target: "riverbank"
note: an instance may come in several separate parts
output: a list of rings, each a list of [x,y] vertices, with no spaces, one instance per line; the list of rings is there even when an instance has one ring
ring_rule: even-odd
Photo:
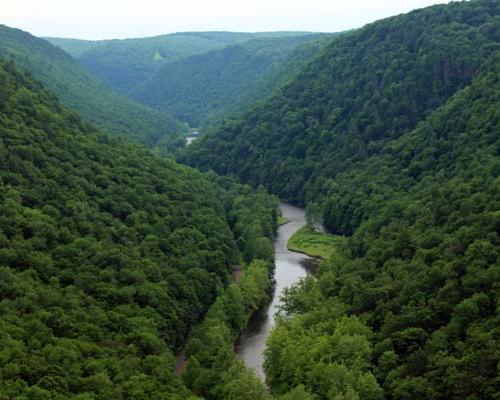
[[[295,284],[308,275],[314,273],[318,260],[297,252],[290,251],[287,247],[288,240],[301,228],[306,225],[305,210],[297,207],[282,203],[280,207],[282,218],[287,222],[280,225],[274,245],[275,249],[275,257],[274,290],[271,302],[257,311],[251,319],[247,327],[240,337],[236,346],[236,352],[244,361],[247,367],[253,369],[258,376],[264,381],[265,377],[263,366],[265,349],[267,340],[275,324],[274,316],[281,305],[281,297],[285,288]]]
[[[316,230],[308,225],[305,225],[295,232],[289,240],[287,244],[287,248],[292,251],[323,259],[327,259],[333,255],[338,247],[343,245],[345,242],[345,238],[340,236],[324,233]]]
[[[213,398],[241,398],[245,395],[249,398],[266,400],[271,398],[265,385],[253,372],[245,368],[234,352],[234,345],[241,331],[245,329],[251,317],[268,299],[271,282],[269,275],[271,267],[269,261],[255,260],[247,265],[242,265],[239,269],[239,282],[232,282],[218,297],[207,313],[202,323],[191,332],[184,351],[177,360],[177,368],[188,388],[192,390],[196,395],[205,397],[210,393]]]
[[[217,391],[227,396],[229,392],[241,394],[241,389],[251,396],[244,398],[266,399],[270,398],[264,383],[265,377],[263,366],[266,342],[275,324],[274,316],[281,304],[281,296],[284,289],[298,282],[315,270],[318,260],[288,249],[287,244],[290,238],[306,224],[305,210],[285,204],[281,204],[282,217],[275,242],[275,251],[274,286],[269,279],[269,265],[262,261],[254,261],[249,265],[242,265],[233,271],[233,281],[219,297],[207,314],[204,320],[191,334],[184,353],[178,361],[178,371],[189,388],[199,395],[203,395]],[[273,288],[272,299],[266,302],[271,288]],[[229,382],[238,382],[237,387]],[[186,355],[190,361],[186,365]],[[236,348],[233,346],[237,338]]]

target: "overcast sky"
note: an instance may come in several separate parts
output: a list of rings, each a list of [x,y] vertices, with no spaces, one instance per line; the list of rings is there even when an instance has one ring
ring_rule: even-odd
[[[294,30],[332,32],[355,28],[378,19],[434,4],[449,2],[436,0],[0,0],[0,23],[28,31],[38,36],[54,36],[93,39],[140,37],[183,31],[209,31],[214,30],[237,31],[261,31]]]

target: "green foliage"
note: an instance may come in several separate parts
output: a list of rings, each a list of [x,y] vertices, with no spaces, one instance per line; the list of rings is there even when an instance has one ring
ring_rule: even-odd
[[[308,33],[296,32],[242,33],[234,32],[184,32],[152,37],[133,39],[92,41],[58,38],[45,38],[50,42],[66,51],[79,60],[84,67],[111,87],[119,92],[126,94],[136,88],[150,77],[165,64],[196,55],[223,48],[229,45],[246,42],[258,38],[289,37],[305,35]]]
[[[262,383],[255,375],[254,373],[244,368],[240,362],[236,362],[224,377],[224,381],[226,382],[222,391],[222,395],[221,399],[228,400],[253,400],[257,399],[262,400],[271,400],[271,397],[266,388]]]
[[[500,10],[499,1],[477,0],[432,7],[382,21],[337,38],[284,89],[237,121],[229,121],[188,148],[182,159],[204,168],[239,176],[243,181],[263,185],[293,202],[322,205],[324,224],[333,232],[350,236],[346,249],[321,266],[317,281],[309,280],[287,291],[283,317],[269,341],[266,364],[267,376],[273,391],[280,395],[300,384],[320,399],[468,399],[499,399],[500,333],[499,307],[500,253],[499,222],[500,200],[500,59],[498,30]]]
[[[269,262],[274,262],[274,251],[273,242],[278,226],[278,210],[279,202],[277,198],[270,198],[264,190],[260,189],[254,192],[248,187],[245,187],[238,194],[234,189],[228,197],[229,202],[225,206],[229,223],[244,262],[249,263],[255,259],[265,260]],[[224,186],[224,178],[217,178],[213,177],[223,186]],[[229,181],[230,187],[235,184]]]
[[[280,399],[468,399],[500,399],[500,330],[500,135],[500,3],[495,0],[475,0],[437,6],[378,22],[336,38],[296,75],[292,72],[275,94],[246,114],[216,126],[213,132],[189,147],[181,158],[199,167],[235,175],[256,186],[261,184],[294,203],[307,204],[312,223],[321,219],[332,232],[350,236],[346,245],[320,266],[317,279],[309,277],[284,292],[284,305],[268,344],[265,366],[271,391]],[[240,331],[267,297],[272,275],[272,239],[278,223],[276,199],[212,174],[202,175],[168,160],[159,160],[141,147],[126,145],[99,133],[8,63],[0,65],[0,374],[0,398],[186,399],[198,395],[208,399],[269,399],[270,393],[233,353],[233,345]],[[37,40],[14,31],[2,27],[9,57],[37,64],[31,53],[58,52]],[[173,355],[188,339],[186,349],[189,360],[182,380],[172,374]],[[71,43],[82,55],[100,50],[101,44],[91,45]],[[161,63],[168,56],[155,47],[147,63]],[[233,266],[240,262],[243,273],[238,283],[229,283]],[[29,55],[16,43],[31,43]]]
[[[254,373],[244,367],[242,362],[233,351],[233,346],[238,336],[247,324],[251,316],[268,298],[268,293],[271,283],[269,276],[273,263],[261,260],[255,260],[244,267],[242,277],[239,284],[231,284],[210,309],[204,321],[193,332],[188,341],[186,348],[186,353],[189,358],[187,369],[183,377],[186,384],[193,392],[209,400],[247,399],[251,400],[256,399],[263,400],[270,399],[267,389]]]
[[[324,300],[330,308],[304,315],[296,315],[291,319],[284,318],[278,319],[278,324],[268,341],[265,364],[268,383],[279,395],[299,385],[303,385],[308,388],[320,399],[383,399],[383,393],[373,374],[369,371],[371,348],[370,339],[371,331],[355,317],[339,316],[342,312],[325,298]]]
[[[388,140],[397,138],[414,128],[431,112],[444,103],[458,90],[470,84],[484,60],[498,48],[498,38],[493,27],[498,24],[498,4],[494,1],[473,1],[433,7],[374,23],[362,29],[338,36],[293,79],[273,96],[255,107],[237,120],[223,122],[187,149],[178,159],[203,169],[211,169],[219,173],[239,176],[243,181],[256,185],[261,184],[285,200],[298,204],[327,202],[326,195],[336,200],[328,205],[324,219],[327,227],[336,233],[351,234],[364,218],[366,212],[359,207],[360,198],[384,195],[377,192],[376,181],[371,193],[345,191],[337,182],[338,174],[347,173],[360,162],[379,152]]]
[[[149,79],[131,93],[132,98],[158,110],[171,113],[193,126],[200,126],[224,113],[228,114],[246,108],[251,104],[271,93],[276,87],[290,76],[297,64],[301,64],[307,61],[313,52],[318,50],[319,45],[325,42],[325,36],[315,35],[294,36],[268,39],[258,39],[242,43],[168,63],[162,67]]]
[[[383,162],[391,186],[382,205],[376,197],[364,200],[359,206],[376,210],[354,233],[349,242],[349,253],[322,265],[317,283],[290,291],[285,311],[299,316],[281,323],[269,343],[267,370],[270,383],[279,390],[315,374],[307,369],[318,360],[298,361],[311,354],[321,340],[315,324],[322,328],[336,309],[341,308],[341,315],[361,315],[374,333],[371,338],[372,356],[365,361],[371,364],[374,375],[388,397],[398,399],[428,398],[432,399],[497,398],[499,392],[498,379],[500,323],[498,313],[500,262],[498,224],[500,182],[498,173],[493,172],[498,161],[500,108],[500,60],[497,54],[485,64],[481,73],[469,87],[458,93],[441,109],[434,113],[415,130],[388,144],[386,153],[372,158],[351,173],[351,180],[342,182],[345,188],[367,188],[375,180],[373,166]],[[371,398],[361,392],[354,376],[373,383],[373,378],[360,374],[353,376],[350,366],[343,372],[337,368],[334,375],[362,398]],[[325,375],[312,382],[300,381],[312,390],[324,382],[341,393],[346,386],[338,386]],[[299,345],[295,336],[304,330],[302,320],[316,340]],[[410,178],[414,164],[424,161],[432,156],[432,167],[421,170],[418,177]],[[323,350],[317,352],[346,361],[332,350]],[[336,334],[333,328],[324,340],[332,341]],[[330,398],[318,389],[313,390],[322,398]],[[402,182],[412,182],[404,191]],[[362,348],[357,342],[353,349]]]
[[[284,395],[278,398],[281,400],[315,400],[316,396],[312,395],[305,389],[303,385],[301,385]]]
[[[161,113],[119,95],[109,89],[82,68],[79,63],[63,51],[45,41],[20,30],[10,28],[0,24],[0,58],[13,61],[40,81],[58,97],[64,105],[80,113],[84,118],[104,131],[125,137],[130,140],[139,141],[148,145],[153,145],[163,138],[173,139],[176,133],[182,131],[183,127],[179,121],[167,113]]]
[[[98,47],[101,41],[86,40],[78,39],[72,39],[53,37],[43,37],[41,38],[56,46],[60,48],[69,54],[73,57],[77,59],[88,51]]]
[[[77,115],[61,107],[56,98],[9,63],[0,63],[0,272],[0,398],[115,399],[187,399],[192,395],[173,371],[173,352],[183,345],[192,327],[200,321],[230,278],[232,267],[240,258],[237,242],[243,233],[231,231],[230,224],[243,227],[246,217],[255,234],[265,233],[272,237],[277,215],[276,200],[225,179],[213,179],[167,159],[158,159],[141,146],[124,144],[97,132]],[[228,304],[231,325],[240,330],[269,281],[268,272],[257,265],[240,289],[249,300],[238,309],[240,295],[233,293]],[[245,208],[245,193],[250,197],[251,211]]]

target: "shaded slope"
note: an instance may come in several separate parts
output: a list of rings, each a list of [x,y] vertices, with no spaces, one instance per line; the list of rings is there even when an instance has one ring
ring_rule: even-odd
[[[479,0],[432,7],[378,22],[337,39],[278,94],[235,121],[226,122],[188,149],[183,158],[192,164],[235,175],[248,182],[263,184],[286,198],[310,205],[318,204],[329,230],[349,236],[347,246],[320,268],[317,281],[310,279],[287,293],[285,313],[269,342],[266,365],[268,383],[277,395],[301,385],[320,400],[335,398],[465,400],[498,398],[500,354],[499,284],[500,274],[500,35],[500,1]]]
[[[197,54],[201,54],[233,44],[248,41],[258,37],[273,37],[298,36],[304,34],[300,32],[243,33],[231,32],[185,32],[144,38],[116,40],[89,41],[55,38],[47,38],[47,40],[67,51],[75,57],[91,72],[117,91],[127,93],[145,81],[159,68],[167,63]]]
[[[22,31],[4,26],[0,26],[0,58],[15,60],[18,65],[27,70],[54,92],[66,106],[77,111],[90,122],[111,133],[120,135],[149,144],[153,144],[162,137],[172,135],[182,129],[180,122],[167,114],[163,114],[138,104],[111,91],[89,74],[74,60],[68,54],[47,42]]]
[[[337,184],[355,201],[351,205],[351,216],[371,210],[349,241],[348,249],[322,267],[317,282],[309,282],[289,293],[287,304],[290,319],[283,319],[269,342],[266,364],[269,382],[279,393],[301,383],[323,400],[329,393],[344,394],[355,392],[361,398],[424,399],[496,399],[500,390],[499,375],[500,321],[498,313],[500,294],[500,105],[500,52],[489,59],[471,85],[460,91],[414,130],[387,144],[380,153],[340,177]],[[385,393],[367,390],[375,377]]]
[[[263,184],[284,198],[297,203],[315,201],[337,188],[334,179],[336,175],[379,151],[384,142],[412,129],[431,112],[441,105],[459,89],[469,84],[486,57],[498,48],[499,3],[495,1],[474,1],[433,7],[377,22],[357,31],[336,39],[288,85],[269,100],[256,107],[237,121],[231,121],[214,128],[212,133],[189,148],[183,159],[201,168],[211,168],[219,172],[238,175],[242,180],[256,185]]]
[[[327,38],[317,35],[306,36],[255,40],[173,62],[162,67],[147,81],[130,94],[133,98],[158,110],[172,113],[192,126],[199,126],[223,114],[242,109],[271,93],[278,85],[289,77],[298,63],[305,63]]]
[[[41,38],[56,46],[60,48],[69,54],[73,57],[77,59],[85,53],[96,48],[105,43],[105,41],[99,41],[79,39],[64,38],[54,37],[43,37]]]
[[[191,395],[173,373],[173,351],[182,346],[191,327],[199,321],[228,280],[241,250],[250,262],[258,256],[259,245],[272,249],[273,230],[276,225],[277,203],[262,192],[253,194],[248,187],[237,186],[227,180],[219,182],[170,160],[157,158],[141,146],[124,144],[96,131],[73,112],[63,108],[55,97],[9,63],[0,62],[0,346],[0,397],[128,399],[154,398],[187,399]]]

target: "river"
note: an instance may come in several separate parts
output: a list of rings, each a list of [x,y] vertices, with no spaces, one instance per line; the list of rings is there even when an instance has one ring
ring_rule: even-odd
[[[188,146],[192,144],[199,136],[199,132],[197,129],[193,128],[191,128],[188,132],[186,138],[186,146]]]
[[[282,214],[289,222],[279,228],[275,244],[275,257],[276,261],[275,278],[276,282],[271,302],[254,314],[247,328],[240,337],[236,345],[236,352],[244,361],[247,367],[253,369],[261,379],[265,380],[265,374],[263,368],[263,355],[268,337],[274,325],[274,315],[281,303],[280,296],[285,288],[297,282],[302,278],[314,271],[317,260],[302,254],[287,250],[287,243],[290,237],[299,229],[306,224],[305,212],[303,209],[282,203],[280,207]]]

